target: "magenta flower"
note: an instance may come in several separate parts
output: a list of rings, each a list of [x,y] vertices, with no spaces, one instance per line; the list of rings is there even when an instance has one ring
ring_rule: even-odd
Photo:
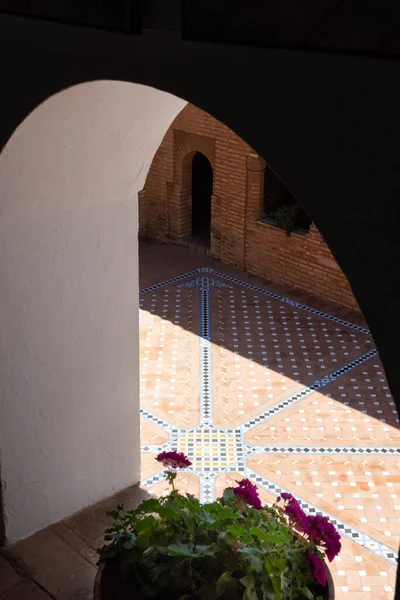
[[[294,497],[289,493],[282,492],[280,496],[284,501],[289,501],[294,500]]]
[[[285,506],[285,511],[290,521],[299,531],[303,532],[307,532],[308,528],[308,518],[302,509],[299,503],[291,494],[287,493],[282,493],[280,497],[288,503]]]
[[[165,451],[157,455],[156,460],[164,465],[164,466],[169,467],[176,469],[179,468],[181,469],[186,468],[192,465],[191,461],[181,452],[181,453],[175,451],[165,452]]]
[[[341,547],[340,536],[334,526],[327,517],[317,515],[307,516],[302,509],[298,501],[290,493],[282,493],[281,498],[286,502],[285,511],[291,523],[300,531],[308,536],[308,539],[324,549],[330,563],[340,551]]]
[[[236,481],[239,487],[233,488],[233,492],[237,498],[242,500],[253,507],[258,510],[262,510],[262,505],[257,491],[257,487],[248,479],[243,479],[240,481]]]
[[[324,548],[328,559],[331,562],[340,551],[341,547],[340,536],[333,524],[329,520],[328,518],[320,515],[308,516],[308,526],[306,532],[308,535],[310,540],[316,544]]]
[[[315,555],[311,551],[308,554],[308,562],[310,562],[314,568],[314,574],[316,581],[325,587],[327,582],[327,578],[326,567],[324,561],[320,557]]]

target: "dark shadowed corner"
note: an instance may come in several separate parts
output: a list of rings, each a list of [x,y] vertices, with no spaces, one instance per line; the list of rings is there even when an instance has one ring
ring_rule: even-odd
[[[1,476],[1,471],[0,473],[0,547],[4,546],[6,542],[5,529],[4,509],[3,500],[3,486]]]

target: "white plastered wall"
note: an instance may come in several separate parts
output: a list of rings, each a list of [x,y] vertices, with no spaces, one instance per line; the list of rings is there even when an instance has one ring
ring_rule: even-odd
[[[143,187],[153,156],[171,122],[184,106],[184,101],[154,89],[128,83],[103,81],[83,84],[66,90],[40,105],[19,127],[0,156],[0,463],[7,542],[17,541],[70,514],[139,480],[139,407],[137,194]]]

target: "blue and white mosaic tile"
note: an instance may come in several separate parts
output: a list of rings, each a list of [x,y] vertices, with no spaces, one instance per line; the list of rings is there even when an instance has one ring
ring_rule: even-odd
[[[372,348],[284,398],[264,411],[246,420],[236,427],[220,427],[213,423],[213,350],[210,312],[211,308],[210,296],[214,293],[221,293],[225,288],[228,295],[234,286],[257,293],[254,304],[257,326],[257,334],[262,347],[266,341],[259,309],[262,298],[278,302],[360,334],[370,336],[369,330],[246,282],[209,268],[201,268],[140,290],[141,298],[147,294],[153,294],[150,305],[150,311],[155,313],[155,293],[164,288],[165,294],[163,317],[167,314],[168,302],[168,286],[177,284],[179,288],[198,290],[200,311],[199,347],[200,361],[200,424],[192,428],[181,428],[146,409],[141,408],[141,417],[169,432],[169,442],[161,445],[142,445],[142,453],[153,453],[168,449],[176,449],[187,454],[193,464],[189,470],[200,478],[200,499],[204,502],[214,501],[214,479],[223,473],[236,472],[250,478],[258,485],[275,495],[288,490],[247,467],[246,458],[256,453],[273,454],[324,455],[400,455],[400,449],[395,447],[296,445],[282,445],[256,446],[244,441],[244,433],[289,408],[377,356],[377,350]],[[339,529],[340,533],[391,563],[397,564],[397,554],[382,544],[299,497],[303,507],[307,512],[327,515]],[[230,295],[231,317],[231,332],[234,348],[238,346],[238,319],[244,323],[249,360],[252,361],[252,339],[247,322],[248,308],[244,297],[239,318],[235,315],[234,298]],[[164,480],[163,470],[141,481],[143,486],[150,488]],[[222,324],[222,306],[220,302],[218,322]],[[176,310],[174,323],[179,324],[179,310]],[[274,331],[274,316],[270,315],[271,331]],[[142,377],[148,377],[145,365]],[[267,363],[267,351],[263,351],[264,358]],[[285,315],[282,319],[285,332]],[[301,331],[298,337],[302,343]]]

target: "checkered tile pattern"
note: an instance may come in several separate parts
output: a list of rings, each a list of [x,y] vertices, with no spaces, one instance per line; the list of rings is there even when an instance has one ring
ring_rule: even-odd
[[[197,489],[202,502],[212,501],[221,488],[221,477],[249,477],[257,483],[266,501],[271,501],[282,491],[288,490],[299,498],[306,511],[329,515],[351,547],[355,545],[366,549],[389,566],[396,565],[400,509],[400,441],[397,413],[369,330],[270,291],[208,268],[202,268],[141,290],[141,369],[142,417],[149,429],[142,435],[142,456],[150,457],[162,449],[177,449],[188,455],[194,465],[182,477],[183,489]],[[162,471],[155,468],[141,483],[159,493],[165,493]]]
[[[178,450],[185,453],[193,464],[192,468],[193,472],[197,473],[205,479],[208,479],[224,471],[233,469],[239,464],[243,464],[244,452],[244,447],[240,430],[231,429],[223,430],[212,425],[204,423],[192,430],[178,437],[177,444]],[[239,472],[244,472],[244,467],[239,467]]]
[[[397,565],[397,553],[372,539],[364,533],[345,523],[333,515],[310,503],[300,498],[300,505],[307,514],[317,514],[328,517],[338,530],[341,535],[345,536],[376,553],[390,562]],[[250,470],[249,469],[248,474],[249,479],[253,481],[258,486],[262,486],[276,496],[278,496],[283,492],[290,492],[287,488],[281,486]]]

